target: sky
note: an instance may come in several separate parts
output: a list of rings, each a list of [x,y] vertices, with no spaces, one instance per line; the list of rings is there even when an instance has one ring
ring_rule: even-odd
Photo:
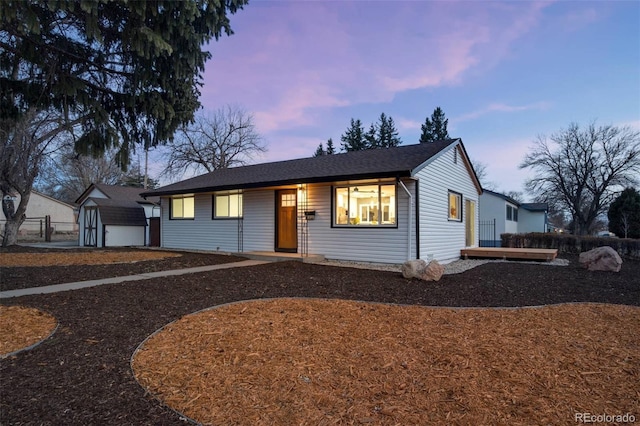
[[[269,151],[252,159],[256,163],[308,157],[331,137],[337,147],[352,118],[361,119],[366,129],[383,112],[394,119],[403,145],[418,143],[422,123],[440,106],[447,116],[449,136],[461,138],[472,161],[486,164],[487,178],[500,191],[521,191],[530,172],[517,167],[538,135],[549,135],[576,123],[584,126],[592,122],[640,128],[640,1],[558,1],[552,2],[496,1],[253,1],[230,18],[233,35],[212,42],[205,48],[213,54],[203,75],[201,103],[208,111],[234,104],[251,113]]]

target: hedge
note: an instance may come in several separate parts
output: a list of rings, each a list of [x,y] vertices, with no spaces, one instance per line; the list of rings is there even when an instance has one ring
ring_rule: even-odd
[[[613,248],[623,257],[633,259],[640,259],[640,239],[628,239],[605,237],[582,236],[566,234],[550,233],[529,233],[525,234],[501,234],[501,243],[502,247],[522,248],[555,248],[560,253],[578,254],[601,246],[609,246]]]

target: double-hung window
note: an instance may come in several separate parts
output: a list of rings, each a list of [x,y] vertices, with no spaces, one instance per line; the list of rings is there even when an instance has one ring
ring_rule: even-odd
[[[397,209],[396,192],[396,184],[366,184],[362,185],[347,185],[334,187],[334,213],[333,226],[342,226],[395,227],[397,222],[396,213]]]
[[[223,193],[214,195],[214,219],[239,218],[243,216],[243,195],[240,193]]]
[[[518,220],[518,209],[507,204],[506,209],[506,219],[510,221],[514,221],[517,222]]]
[[[185,196],[171,198],[171,219],[194,219],[195,210],[194,195],[189,195]]]

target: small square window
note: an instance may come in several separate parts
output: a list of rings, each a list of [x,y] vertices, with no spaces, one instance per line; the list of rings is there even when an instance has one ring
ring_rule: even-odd
[[[450,191],[449,192],[448,219],[454,221],[462,221],[462,203],[461,205],[462,198],[461,194]]]
[[[233,193],[229,194],[214,194],[214,219],[219,218],[237,218],[242,217],[243,207],[243,198],[241,193]]]
[[[186,196],[184,197],[177,197],[171,199],[171,219],[193,219],[195,209],[194,196]]]

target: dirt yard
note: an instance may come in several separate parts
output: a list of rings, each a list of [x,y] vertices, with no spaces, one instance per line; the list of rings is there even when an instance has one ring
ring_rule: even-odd
[[[0,417],[3,424],[131,424],[184,425],[182,418],[153,397],[135,379],[130,365],[133,352],[145,339],[161,327],[203,309],[233,302],[242,303],[209,311],[230,326],[216,329],[215,322],[196,327],[191,338],[203,332],[202,343],[224,350],[210,353],[211,361],[240,381],[229,382],[227,392],[244,395],[242,411],[286,424],[295,413],[285,410],[276,415],[273,406],[291,406],[293,395],[300,395],[299,404],[315,403],[310,415],[326,417],[310,424],[362,422],[376,424],[396,424],[418,419],[434,419],[432,423],[464,424],[495,423],[574,424],[575,411],[620,410],[639,416],[640,385],[639,314],[640,296],[640,261],[625,261],[619,274],[587,272],[579,267],[574,256],[567,267],[522,263],[489,263],[460,274],[444,276],[440,282],[431,284],[405,279],[398,273],[286,262],[102,286],[73,291],[0,300],[3,306],[25,306],[49,313],[60,323],[57,331],[37,347],[0,361]],[[147,269],[186,267],[228,261],[231,257],[182,252],[179,258],[93,266],[1,267],[0,280],[3,287],[37,286],[72,281],[95,274],[126,274]],[[256,312],[250,299],[298,298],[331,299],[316,306],[265,308]],[[497,309],[464,310],[434,309],[429,306],[490,308],[546,305],[569,302],[597,303],[510,311]],[[189,392],[202,384],[205,372],[214,380],[217,374],[193,368],[190,382],[181,392]],[[254,393],[258,384],[272,381],[267,401]],[[181,348],[185,361],[197,359],[199,346]],[[362,304],[362,301],[414,305],[385,311],[387,305]],[[165,360],[157,356],[148,372],[162,371]],[[496,409],[495,415],[482,409],[483,403]],[[411,411],[411,401],[427,404]],[[223,406],[231,417],[237,407]],[[47,251],[31,250],[34,259]],[[274,350],[258,350],[269,342]],[[242,339],[232,335],[242,329]],[[235,424],[255,424],[248,419]]]

